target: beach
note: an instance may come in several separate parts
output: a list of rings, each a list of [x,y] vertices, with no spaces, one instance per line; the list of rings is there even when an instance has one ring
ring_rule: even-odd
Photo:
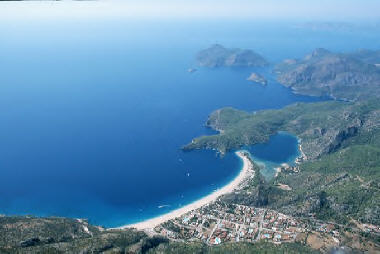
[[[202,207],[203,206],[215,201],[221,196],[228,193],[232,192],[237,189],[247,179],[253,175],[253,165],[251,161],[248,156],[244,154],[244,151],[238,151],[234,153],[243,160],[243,166],[240,172],[230,183],[208,195],[192,203],[182,207],[160,216],[140,222],[135,224],[131,224],[120,227],[117,229],[134,228],[140,230],[147,229],[151,229],[162,223],[167,221],[181,216],[191,211]]]

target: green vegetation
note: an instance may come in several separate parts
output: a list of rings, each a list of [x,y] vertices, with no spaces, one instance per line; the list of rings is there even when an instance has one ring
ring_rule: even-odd
[[[373,100],[368,102],[352,103],[345,103],[333,101],[318,103],[305,104],[301,103],[294,104],[279,110],[265,110],[252,113],[241,111],[231,108],[225,108],[217,110],[210,115],[206,125],[221,132],[219,134],[210,136],[203,136],[195,139],[183,148],[185,150],[200,149],[204,148],[215,149],[223,154],[227,151],[233,149],[237,149],[245,145],[251,145],[266,142],[270,136],[275,134],[279,131],[287,131],[297,136],[302,139],[303,150],[307,157],[313,159],[337,149],[343,141],[355,135],[360,131],[364,132],[377,128],[380,124],[379,116],[380,102]]]
[[[288,243],[279,245],[271,244],[273,243],[259,242],[254,244],[246,243],[225,244],[218,246],[210,247],[206,245],[202,244],[198,242],[192,243],[182,243],[172,242],[172,243],[161,245],[159,247],[148,252],[149,254],[160,253],[181,253],[204,254],[211,254],[215,253],[221,254],[226,253],[261,253],[270,254],[301,253],[299,254],[306,253],[311,254],[320,252],[309,248],[298,243]]]
[[[46,218],[24,217],[0,217],[0,253],[89,253],[100,253],[105,252],[118,253],[122,253],[147,238],[145,233],[133,230],[119,230],[105,231],[99,228],[77,220],[64,218]],[[143,245],[139,245],[137,249],[141,250]]]
[[[303,215],[310,213],[316,213],[318,218],[326,220],[333,220],[339,223],[347,224],[351,218],[363,222],[380,225],[380,212],[377,204],[380,204],[380,188],[379,190],[380,170],[379,149],[368,146],[352,146],[322,157],[317,161],[305,163],[300,166],[301,172],[295,175],[281,174],[273,183],[281,183],[289,185],[292,189],[291,191],[284,191],[274,199],[270,205],[279,209],[285,208],[286,210]]]

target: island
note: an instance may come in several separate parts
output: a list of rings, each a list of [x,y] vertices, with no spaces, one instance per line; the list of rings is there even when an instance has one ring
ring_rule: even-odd
[[[198,53],[196,58],[200,66],[208,67],[212,68],[221,67],[262,67],[268,65],[268,62],[260,55],[251,50],[235,48],[226,48],[219,44],[215,44],[208,48],[203,50]]]
[[[344,54],[340,53],[334,53],[322,48],[318,48],[302,59],[297,59],[287,60],[275,67],[275,71],[278,81],[285,86],[291,88],[295,93],[314,96],[326,96],[337,100],[352,101],[364,100],[375,97],[376,98],[380,97],[380,69],[374,65],[378,63],[378,52],[361,50],[357,52]]]
[[[264,86],[268,85],[267,84],[267,80],[261,75],[257,73],[251,73],[251,74],[247,79],[248,81],[252,81],[252,82],[260,84]]]

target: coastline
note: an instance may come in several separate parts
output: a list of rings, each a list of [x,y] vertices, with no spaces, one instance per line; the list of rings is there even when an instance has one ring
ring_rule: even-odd
[[[238,151],[234,153],[243,161],[243,165],[241,170],[239,174],[230,182],[226,185],[210,194],[192,203],[177,209],[170,212],[157,217],[143,221],[138,223],[132,224],[127,225],[116,228],[117,229],[135,228],[139,230],[152,229],[160,224],[172,219],[179,217],[191,211],[202,207],[217,200],[221,196],[234,191],[234,190],[238,189],[241,184],[247,179],[254,174],[253,168],[253,164],[249,157],[245,153],[244,151]]]

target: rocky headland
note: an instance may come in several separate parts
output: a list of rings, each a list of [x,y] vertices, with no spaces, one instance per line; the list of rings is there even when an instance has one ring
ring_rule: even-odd
[[[346,54],[338,53],[334,53],[322,48],[315,50],[310,54],[301,59],[288,59],[275,67],[275,71],[278,81],[285,86],[291,88],[295,93],[314,96],[324,96],[339,100],[352,101],[365,100],[369,98],[380,98],[380,69],[374,64],[378,64],[380,52],[376,51],[361,50],[357,52]]]

